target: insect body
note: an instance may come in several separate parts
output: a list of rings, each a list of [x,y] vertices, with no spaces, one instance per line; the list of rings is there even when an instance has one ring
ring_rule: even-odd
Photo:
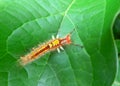
[[[57,36],[56,39],[53,35],[52,38],[53,39],[48,42],[44,44],[37,47],[38,48],[33,49],[33,51],[32,51],[28,54],[20,58],[20,63],[21,65],[25,65],[30,62],[31,62],[36,59],[48,52],[51,51],[55,50],[56,48],[59,53],[61,48],[61,50],[64,50],[62,46],[66,45],[71,43],[71,40],[70,35],[72,34],[68,34],[67,36],[63,38],[59,38],[57,34]]]

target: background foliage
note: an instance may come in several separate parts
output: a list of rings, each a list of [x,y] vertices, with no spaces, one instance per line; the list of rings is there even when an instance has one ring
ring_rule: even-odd
[[[115,81],[113,85],[114,86],[120,86],[120,13],[116,18],[113,28],[114,36],[117,48],[118,52],[118,67],[117,76]]]
[[[3,86],[111,86],[114,80],[116,75],[118,55],[116,46],[115,42],[113,38],[112,27],[115,19],[120,9],[120,0],[73,0],[28,0],[30,1],[24,0],[0,0],[0,85]],[[84,46],[84,49],[74,45],[68,45],[63,47],[66,49],[59,54],[56,51],[45,54],[42,58],[35,61],[23,67],[18,66],[18,61],[20,57],[30,52],[32,48],[37,46],[39,43],[43,43],[51,39],[51,35],[59,34],[61,38],[65,36],[70,32],[75,28],[75,32],[72,35],[72,39],[73,43],[78,44]],[[119,84],[119,79],[117,78],[114,85]]]

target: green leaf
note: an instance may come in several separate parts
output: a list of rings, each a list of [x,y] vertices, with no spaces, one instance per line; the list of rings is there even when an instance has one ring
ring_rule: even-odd
[[[120,86],[120,61],[119,59],[118,69],[117,76],[112,86]]]
[[[66,0],[68,1],[62,0],[28,0],[30,1],[23,0],[17,1],[19,0],[0,0],[0,74],[1,77],[5,77],[5,81],[8,80],[6,85],[3,79],[0,82],[1,85],[5,86],[9,85],[10,86],[109,86],[113,83],[116,73],[116,67],[117,69],[116,62],[117,64],[116,58],[117,56],[112,34],[111,33],[111,26],[113,22],[114,18],[120,7],[120,0],[113,1],[107,0]],[[70,45],[64,46],[65,50],[58,54],[56,51],[50,52],[46,54],[41,58],[36,60],[25,66],[23,68],[19,67],[17,62],[20,58],[20,57],[25,55],[30,52],[33,47],[37,47],[38,44],[47,42],[51,39],[51,35],[59,34],[61,38],[65,36],[75,28],[71,38],[73,43],[78,44],[84,46],[84,48],[79,47],[75,45]]]
[[[117,48],[119,61],[118,62],[118,70],[116,78],[112,86],[120,86],[120,39],[119,41],[120,37],[120,32],[119,34],[120,26],[120,20],[119,22],[120,18],[120,13],[116,18],[113,29],[114,33],[114,37],[116,38],[115,43],[116,41],[116,46]]]
[[[113,28],[114,36],[117,48],[118,52],[119,55],[120,51],[120,15],[119,13],[115,20]]]
[[[0,84],[3,86],[7,86],[8,84],[8,72],[0,72]]]
[[[120,40],[115,40],[117,46],[118,54],[120,54]]]
[[[113,29],[115,39],[120,39],[120,14],[119,14],[116,19],[114,24]]]

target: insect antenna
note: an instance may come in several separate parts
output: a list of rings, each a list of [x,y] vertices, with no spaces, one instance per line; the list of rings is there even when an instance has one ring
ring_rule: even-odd
[[[72,35],[75,30],[75,28],[68,34]]]
[[[75,46],[77,46],[81,48],[83,48],[83,46],[79,44],[76,44],[72,42],[71,44]],[[73,35],[74,30],[75,32],[75,27],[69,34],[69,35]]]
[[[85,47],[79,44],[71,43],[71,45],[77,46],[81,48],[83,48]]]

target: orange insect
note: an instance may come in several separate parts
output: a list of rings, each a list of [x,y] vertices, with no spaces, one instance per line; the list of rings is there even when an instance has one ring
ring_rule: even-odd
[[[21,65],[25,65],[30,62],[34,61],[36,59],[41,57],[39,56],[41,56],[50,51],[52,51],[56,49],[57,49],[57,50],[60,54],[60,49],[63,50],[64,50],[62,46],[66,45],[71,44],[71,37],[70,37],[73,31],[72,32],[67,35],[67,36],[63,38],[59,38],[58,34],[56,38],[53,36],[52,35],[52,40],[51,40],[48,42],[44,44],[39,46],[32,51],[28,54],[22,57],[20,57],[20,63]]]

